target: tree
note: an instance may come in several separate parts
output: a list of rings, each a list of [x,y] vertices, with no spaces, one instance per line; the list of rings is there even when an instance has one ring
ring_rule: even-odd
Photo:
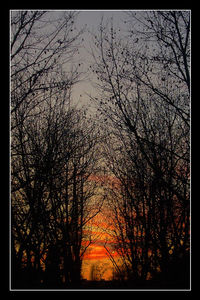
[[[69,67],[69,62],[78,50],[80,32],[75,32],[74,27],[74,23],[77,16],[76,12],[61,12],[54,14],[50,12],[40,11],[12,11],[11,14],[11,100],[11,115],[14,116],[12,120],[12,127],[16,126],[26,118],[33,113],[37,113],[35,109],[45,98],[49,90],[55,94],[62,90],[65,94],[78,79],[77,66],[73,68],[67,73],[63,68]],[[21,118],[16,119],[16,113],[21,111]]]
[[[107,128],[110,132],[109,138],[113,140],[108,143],[106,152],[107,162],[114,175],[120,180],[121,190],[114,191],[112,204],[116,227],[115,235],[118,240],[118,250],[132,266],[132,270],[138,270],[136,275],[145,279],[148,271],[153,272],[159,268],[165,273],[168,262],[174,257],[179,257],[188,251],[189,243],[190,210],[189,193],[189,111],[190,107],[189,88],[189,61],[190,17],[189,12],[130,12],[128,21],[132,26],[128,41],[125,37],[119,36],[118,30],[111,25],[101,23],[99,30],[99,35],[95,37],[95,43],[93,72],[97,74],[97,81],[96,85],[100,92],[98,97],[94,99],[107,123]]]
[[[84,118],[85,113],[74,111],[70,120],[70,127],[64,129],[64,134],[62,137],[62,148],[61,165],[55,169],[57,175],[50,176],[51,181],[50,188],[51,192],[50,201],[50,213],[53,226],[52,227],[53,240],[57,240],[61,244],[64,276],[66,284],[79,284],[81,273],[82,258],[85,251],[91,242],[84,230],[85,225],[99,212],[102,205],[102,198],[95,200],[94,197],[96,195],[98,185],[90,180],[90,174],[94,176],[98,169],[95,158],[98,158],[96,131],[93,124]],[[82,243],[84,239],[87,243]]]
[[[90,181],[90,175],[94,175],[99,169],[96,162],[98,156],[97,141],[97,132],[94,125],[85,116],[85,111],[78,111],[76,108],[70,109],[62,103],[68,99],[62,100],[49,97],[45,104],[45,113],[39,115],[34,117],[31,122],[27,124],[28,128],[26,132],[27,138],[27,143],[22,147],[26,150],[27,158],[25,163],[18,162],[24,172],[18,173],[15,177],[15,189],[18,183],[24,182],[13,194],[13,216],[15,220],[24,215],[29,221],[24,224],[19,220],[13,224],[13,232],[15,232],[15,240],[26,253],[29,258],[26,265],[30,270],[33,257],[37,275],[40,280],[42,275],[38,275],[42,260],[45,267],[45,284],[48,286],[54,284],[60,284],[63,275],[67,284],[78,284],[80,280],[82,259],[83,255],[91,240],[87,236],[84,231],[84,226],[99,212],[102,205],[102,198],[97,196],[95,201],[94,196],[97,192],[98,183]],[[83,245],[83,239],[86,239],[87,243]],[[18,157],[23,161],[24,155]],[[24,175],[25,171],[28,174],[27,179]],[[15,208],[17,203],[18,213]],[[21,233],[24,226],[24,234]]]
[[[12,247],[13,285],[18,284],[19,278],[25,279],[25,284],[40,284],[42,263],[49,247],[55,240],[52,236],[52,211],[50,207],[49,199],[52,195],[51,183],[53,179],[51,176],[57,176],[60,172],[59,168],[63,162],[63,147],[62,140],[65,129],[69,127],[68,119],[71,113],[70,108],[71,87],[77,82],[79,77],[78,64],[71,65],[71,61],[78,50],[80,32],[75,32],[74,23],[77,16],[77,12],[65,12],[53,14],[45,11],[11,11],[11,18],[11,132],[11,195],[12,217]],[[33,279],[31,273],[35,274]]]

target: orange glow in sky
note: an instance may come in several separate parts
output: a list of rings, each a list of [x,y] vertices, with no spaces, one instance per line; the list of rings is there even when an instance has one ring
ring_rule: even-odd
[[[103,245],[93,244],[92,246],[91,244],[89,251],[84,256],[82,268],[82,276],[84,279],[91,280],[91,272],[92,266],[99,267],[103,272],[101,279],[108,280],[112,280],[113,270],[113,265],[109,258]],[[113,252],[111,256],[116,257],[118,256],[116,252]]]
[[[109,255],[106,249],[107,248],[112,256],[112,257],[117,263],[119,256],[112,246],[114,245],[114,240],[111,234],[109,234],[110,230],[114,229],[113,225],[108,222],[109,219],[108,216],[110,214],[108,206],[102,208],[102,211],[91,220],[84,229],[84,233],[86,234],[86,238],[83,242],[83,246],[88,244],[87,235],[91,236],[91,240],[93,241],[84,254],[82,264],[82,278],[84,279],[91,280],[91,271],[94,266],[98,269],[102,270],[101,279],[108,280],[112,280],[113,270],[114,267],[113,264],[109,258]],[[116,177],[107,175],[90,175],[89,180],[100,184],[100,188],[105,184],[111,188],[119,189],[120,183]],[[106,248],[103,246],[106,245]]]
[[[89,280],[91,280],[91,270],[94,266],[102,270],[103,276],[102,274],[101,279],[108,280],[112,280],[113,269],[113,265],[110,259],[106,249],[107,247],[108,248],[113,258],[117,260],[119,257],[117,252],[113,250],[114,239],[109,235],[109,231],[110,227],[105,220],[105,209],[104,212],[99,214],[92,220],[91,225],[88,229],[88,233],[92,233],[92,239],[95,242],[91,244],[86,251],[83,257],[82,270],[82,278]],[[87,232],[87,227],[84,231]],[[106,248],[104,246],[106,244]]]

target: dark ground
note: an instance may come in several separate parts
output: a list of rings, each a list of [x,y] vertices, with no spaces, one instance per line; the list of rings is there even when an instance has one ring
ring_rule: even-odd
[[[163,279],[157,278],[157,279],[145,281],[122,281],[124,282],[118,281],[103,281],[105,280],[98,281],[94,281],[82,280],[79,285],[66,286],[65,284],[55,285],[54,284],[48,285],[43,284],[37,285],[33,285],[29,286],[25,284],[26,285],[21,285],[15,288],[18,289],[39,289],[39,290],[43,289],[47,290],[52,289],[72,290],[70,289],[76,290],[80,290],[90,289],[94,290],[99,289],[97,290],[106,289],[129,289],[133,290],[137,289],[141,290],[146,289],[163,290],[161,289],[167,290],[165,289],[176,290],[190,290],[190,283],[189,278],[184,280],[181,279],[183,278],[177,278],[176,280],[172,280],[164,281]]]
[[[14,289],[46,289],[44,290],[53,289],[74,289],[72,290],[81,289],[100,289],[134,289],[141,290],[146,289],[163,290],[189,290],[191,289],[190,285],[191,273],[189,254],[180,260],[173,261],[166,266],[165,272],[158,273],[152,280],[137,280],[121,281],[117,280],[107,281],[103,280],[99,281],[95,281],[81,280],[79,284],[67,286],[66,284],[62,283],[57,283],[53,280],[49,280],[48,284],[44,282],[38,284],[38,280],[34,282],[33,277],[30,277],[31,273],[22,272],[19,274],[13,274],[14,279],[11,288]]]

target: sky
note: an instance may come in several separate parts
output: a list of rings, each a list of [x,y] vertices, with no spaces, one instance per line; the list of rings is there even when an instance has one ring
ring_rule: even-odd
[[[97,30],[102,18],[106,21],[107,19],[109,20],[113,17],[113,24],[122,28],[124,25],[123,19],[125,18],[125,11],[119,10],[91,10],[87,11],[81,10],[77,19],[76,26],[77,30],[80,29],[85,28],[85,31],[82,36],[84,40],[81,45],[80,54],[79,58],[81,63],[81,67],[83,71],[87,71],[90,64],[91,66],[92,59],[90,55],[90,46],[92,46],[91,33],[95,33]],[[95,95],[95,89],[93,88],[90,77],[77,84],[73,90],[73,94],[72,97],[76,103],[89,103],[89,96],[86,94]]]
[[[84,28],[86,28],[81,38],[81,46],[77,60],[81,62],[81,67],[84,74],[88,70],[92,59],[89,53],[92,45],[91,33],[95,33],[103,17],[105,21],[113,19],[113,25],[120,26],[121,29],[123,25],[123,19],[125,15],[123,11],[99,10],[81,10],[77,19],[75,26],[78,31]],[[91,267],[95,265],[106,269],[102,278],[107,280],[112,279],[112,274],[113,266],[106,253],[104,246],[105,239],[107,239],[106,234],[101,234],[101,238],[90,246],[87,251],[84,258],[83,263],[82,274],[83,278],[87,279],[91,279]],[[72,97],[75,103],[79,102],[85,104],[89,103],[89,98],[88,94],[94,95],[96,93],[94,88],[91,83],[90,78],[88,73],[88,78],[81,81],[73,88],[72,93]],[[57,18],[59,15],[57,10],[53,10],[52,13],[54,18]],[[93,225],[93,237],[98,230],[98,226]],[[98,223],[100,218],[100,214],[96,218],[96,222]],[[112,251],[112,252],[113,258],[117,254]],[[100,226],[105,228],[102,222]]]
[[[87,249],[83,257],[82,271],[82,275],[83,279],[91,280],[91,271],[92,267],[98,268],[103,271],[102,279],[107,280],[112,280],[113,276],[113,265],[110,259],[108,258],[108,254],[104,245],[108,248],[116,262],[119,260],[119,256],[112,246],[116,243],[112,235],[112,229],[114,229],[111,222],[108,223],[109,217],[109,211],[108,207],[104,202],[101,212],[94,217],[86,226],[84,229],[87,237],[87,230],[91,237],[92,243]],[[107,176],[102,178],[101,176],[96,176],[90,179],[92,180],[105,182],[112,184],[115,182],[115,184],[119,184],[118,183],[115,178]]]
[[[86,72],[91,64],[92,59],[89,53],[90,49],[90,46],[92,46],[92,37],[91,33],[97,32],[98,27],[100,24],[102,17],[103,17],[105,21],[113,18],[113,25],[120,26],[120,30],[124,26],[123,19],[125,17],[125,13],[122,11],[104,11],[98,10],[92,11],[81,11],[79,15],[76,24],[77,31],[79,29],[85,28],[85,31],[83,35],[84,40],[81,46],[79,59],[82,64],[82,70]],[[106,234],[102,234],[101,239],[92,244],[88,249],[85,255],[83,260],[82,271],[82,276],[84,279],[91,280],[91,271],[92,267],[98,267],[102,270],[104,270],[102,277],[102,279],[107,280],[111,280],[113,275],[113,267],[112,263],[106,254],[106,250],[103,245],[106,238]],[[79,102],[80,105],[90,103],[89,96],[86,94],[90,94],[94,97],[96,92],[91,82],[90,77],[77,84],[73,90],[72,96],[75,102]],[[118,258],[116,253],[112,253],[113,257],[117,260]],[[97,215],[96,219],[97,223],[101,217]],[[94,236],[96,228],[93,224]],[[104,227],[103,223],[100,222],[100,226]]]
[[[105,11],[101,10],[82,10],[79,15],[77,19],[76,25],[77,30],[82,30],[80,29],[85,28],[85,32],[83,34],[83,40],[81,46],[80,53],[78,58],[82,65],[82,69],[83,73],[88,70],[91,62],[91,58],[89,53],[90,49],[90,44],[92,47],[91,34],[89,33],[95,32],[100,24],[102,18],[110,20],[112,17],[114,26],[119,26],[122,32],[125,25],[124,20],[126,16],[124,11],[120,10],[114,11],[110,10]],[[104,242],[107,238],[106,234],[102,233],[101,238],[90,246],[84,257],[82,270],[82,274],[83,278],[87,279],[91,279],[91,270],[92,266],[101,266],[103,269],[105,265],[106,270],[102,278],[107,280],[112,279],[112,273],[113,267],[111,262],[108,258],[104,246]],[[75,102],[79,102],[85,104],[89,103],[89,98],[88,94],[95,96],[96,91],[93,87],[89,77],[88,77],[77,84],[73,90],[72,98],[73,98]],[[93,225],[93,229],[94,233],[98,230],[98,226]],[[98,225],[104,229],[105,224],[100,222]],[[117,260],[117,254],[114,252],[112,252],[113,257]],[[99,221],[101,215],[96,216],[96,221]]]
[[[111,247],[114,245],[114,239],[109,234],[108,225],[105,218],[105,210],[99,213],[91,222],[92,226],[92,239],[96,240],[88,248],[83,258],[82,271],[82,276],[84,279],[91,280],[91,271],[92,267],[99,268],[103,272],[102,279],[107,280],[112,280],[113,276],[113,265],[106,250],[106,248],[110,251],[115,262],[118,263],[119,257],[118,253]],[[105,249],[104,245],[107,246]]]

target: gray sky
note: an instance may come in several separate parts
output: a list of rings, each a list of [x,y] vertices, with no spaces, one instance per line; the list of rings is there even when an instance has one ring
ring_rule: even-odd
[[[121,23],[121,21],[124,15],[124,12],[119,10],[90,10],[88,11],[80,11],[80,15],[79,16],[77,25],[80,26],[84,26],[85,24],[89,27],[91,28],[94,27],[94,28],[98,26],[101,20],[101,18],[103,15],[105,19],[108,18],[112,18],[113,16],[114,22],[119,23]]]
[[[77,29],[81,29],[86,26],[86,30],[83,36],[84,40],[81,46],[80,53],[80,60],[83,64],[82,67],[82,71],[87,70],[91,62],[91,58],[89,54],[91,41],[91,36],[88,32],[95,32],[100,24],[103,15],[105,21],[109,19],[113,18],[113,24],[121,28],[124,24],[122,20],[124,19],[125,15],[124,11],[116,10],[89,10],[81,10],[75,25]],[[94,97],[95,91],[93,87],[92,87],[91,83],[89,79],[81,82],[74,87],[73,92],[73,96],[72,96],[75,101],[86,103],[88,102],[88,97],[85,93],[92,94]]]

